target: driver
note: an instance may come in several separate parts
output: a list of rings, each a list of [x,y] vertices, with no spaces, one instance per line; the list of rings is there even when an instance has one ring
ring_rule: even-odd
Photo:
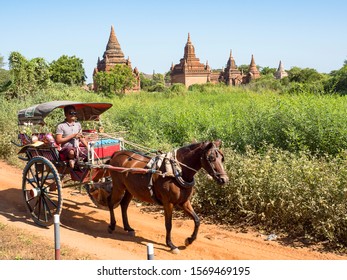
[[[77,113],[75,107],[72,105],[68,105],[64,107],[65,120],[59,124],[56,129],[56,142],[61,145],[61,150],[60,152],[64,154],[65,158],[69,158],[69,167],[74,168],[77,159],[81,158],[86,160],[87,156],[87,142],[82,134],[82,129],[81,125],[77,120]],[[80,148],[80,143],[85,146]]]

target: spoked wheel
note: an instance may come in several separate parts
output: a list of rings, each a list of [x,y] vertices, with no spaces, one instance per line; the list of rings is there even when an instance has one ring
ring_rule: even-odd
[[[41,226],[49,226],[53,224],[55,214],[60,214],[62,209],[62,203],[63,201],[61,192],[62,190],[62,185],[59,174],[53,163],[44,157],[38,156],[32,158],[27,164],[24,169],[23,174],[22,191],[23,189],[24,198],[27,208],[31,216],[35,223]]]
[[[105,210],[109,210],[108,205],[108,198],[111,194],[112,190],[112,182],[110,178],[104,178],[101,182],[97,182],[92,184],[85,184],[85,188],[90,198],[95,205],[96,206],[101,209]],[[115,204],[114,209],[116,206]]]

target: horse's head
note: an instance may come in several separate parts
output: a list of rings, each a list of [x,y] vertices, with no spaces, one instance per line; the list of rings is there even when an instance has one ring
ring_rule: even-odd
[[[224,157],[223,153],[219,150],[222,141],[219,140],[212,142],[206,142],[204,147],[203,148],[203,154],[201,158],[201,164],[202,166],[208,173],[211,176],[221,185],[226,183],[230,180],[229,179],[223,167]]]

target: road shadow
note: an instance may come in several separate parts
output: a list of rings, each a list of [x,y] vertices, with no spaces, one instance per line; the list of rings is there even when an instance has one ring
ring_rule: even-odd
[[[92,215],[100,211],[108,213],[108,211],[99,209],[91,202],[84,201],[82,202],[75,201],[72,199],[63,198],[63,208],[60,217],[60,226],[66,229],[91,236],[95,238],[112,239],[119,241],[131,242],[135,242],[143,246],[149,243],[163,247],[167,247],[165,244],[156,240],[150,240],[139,236],[133,235],[123,230],[122,226],[122,219],[117,219],[117,225],[113,233],[108,232],[108,220],[95,217],[101,215]],[[0,214],[11,222],[22,222],[36,227],[43,228],[36,224],[35,224],[27,210],[21,189],[10,188],[5,190],[0,190]],[[171,250],[158,248],[160,250],[169,252]],[[186,247],[180,247],[179,250],[184,250]],[[87,194],[85,199],[89,199]],[[121,210],[117,208],[115,212]]]

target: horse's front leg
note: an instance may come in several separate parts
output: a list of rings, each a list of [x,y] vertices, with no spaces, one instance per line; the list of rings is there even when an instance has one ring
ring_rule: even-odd
[[[170,247],[172,253],[177,254],[179,253],[179,249],[172,243],[171,238],[172,222],[173,204],[171,203],[165,203],[164,206],[165,221],[166,233],[166,243],[168,247]]]
[[[193,242],[197,237],[198,232],[200,224],[200,220],[199,218],[194,211],[190,201],[188,201],[180,205],[180,206],[188,216],[192,218],[194,221],[194,230],[192,235],[190,236],[192,237],[187,238],[185,244],[187,246],[193,243]]]
[[[124,194],[124,190],[118,190],[116,186],[113,185],[113,187],[112,191],[107,200],[108,202],[108,206],[110,214],[110,223],[108,227],[108,232],[111,233],[115,230],[116,222],[115,216],[114,213],[114,208],[118,207],[122,199]]]
[[[131,193],[126,190],[124,195],[120,203],[123,223],[124,230],[128,232],[130,235],[135,236],[135,232],[133,228],[131,228],[129,224],[128,219],[127,211],[129,204],[133,197]]]

